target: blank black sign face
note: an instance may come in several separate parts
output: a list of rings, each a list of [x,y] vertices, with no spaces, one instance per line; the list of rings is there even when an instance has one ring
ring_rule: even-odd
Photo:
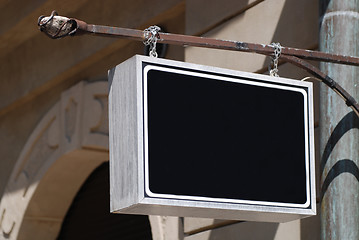
[[[228,81],[221,76],[213,75],[209,77],[198,72],[193,72],[155,68],[145,71],[145,105],[147,101],[147,173],[148,195],[199,200],[222,201],[251,203],[253,201],[294,205],[308,204],[308,182],[306,156],[305,93],[283,85],[275,84],[266,87],[262,82],[251,79],[239,78]]]

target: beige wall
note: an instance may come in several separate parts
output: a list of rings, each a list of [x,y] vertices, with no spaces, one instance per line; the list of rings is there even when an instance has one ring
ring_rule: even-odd
[[[4,24],[0,25],[0,83],[0,166],[0,196],[4,193],[12,171],[21,157],[20,153],[24,150],[31,134],[43,118],[54,105],[63,98],[62,93],[80,81],[93,82],[105,79],[107,70],[135,54],[143,54],[143,43],[119,39],[114,39],[85,36],[56,40],[49,39],[39,32],[35,24],[38,16],[47,15],[55,8],[62,15],[78,18],[90,23],[143,29],[153,24],[160,25],[170,32],[257,43],[269,44],[273,42],[279,42],[284,46],[312,49],[316,49],[318,44],[318,1],[306,0],[301,1],[289,0],[157,0],[147,1],[143,0],[121,1],[110,0],[96,1],[85,0],[73,1],[68,0],[58,1],[53,0],[27,1],[0,1],[0,18]],[[319,239],[319,218],[315,217],[283,224],[257,223],[189,218],[169,218],[151,217],[151,222],[155,236],[159,239],[187,240],[244,239],[301,239]],[[254,54],[186,47],[186,48],[170,46],[166,58],[245,71],[263,73],[267,72],[268,58]],[[305,72],[285,63],[280,66],[279,75],[299,79],[309,75]],[[96,106],[85,106],[90,109]],[[0,230],[4,223],[0,222]]]

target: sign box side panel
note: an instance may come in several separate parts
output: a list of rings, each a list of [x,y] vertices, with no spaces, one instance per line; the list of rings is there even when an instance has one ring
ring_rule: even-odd
[[[139,201],[138,179],[138,164],[139,152],[143,150],[138,141],[139,128],[143,128],[138,119],[138,106],[142,104],[138,102],[137,90],[138,86],[136,67],[136,56],[119,65],[109,71],[109,133],[110,155],[110,180],[111,212],[135,204]]]

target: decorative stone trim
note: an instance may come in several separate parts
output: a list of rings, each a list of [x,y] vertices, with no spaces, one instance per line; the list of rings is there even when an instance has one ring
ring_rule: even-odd
[[[52,108],[41,120],[30,136],[17,161],[7,184],[5,192],[0,203],[0,239],[17,239],[21,236],[29,236],[33,239],[55,239],[61,226],[62,220],[77,191],[89,174],[101,163],[108,160],[108,140],[107,81],[91,83],[87,83],[83,81],[74,86],[63,93],[59,102],[55,104]]]

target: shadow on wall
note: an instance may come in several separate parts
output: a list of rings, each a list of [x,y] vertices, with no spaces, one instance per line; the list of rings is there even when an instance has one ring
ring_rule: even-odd
[[[275,238],[279,224],[277,223],[271,223],[249,222],[242,222],[214,230],[211,231],[209,235],[208,240],[216,240],[220,239],[233,240],[245,240],[249,239],[264,240],[272,240]]]

